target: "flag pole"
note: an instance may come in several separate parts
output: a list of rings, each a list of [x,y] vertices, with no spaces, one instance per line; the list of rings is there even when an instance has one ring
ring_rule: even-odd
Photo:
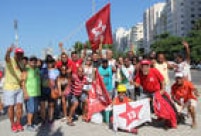
[[[18,44],[19,39],[18,34],[18,21],[16,20],[14,20],[14,24],[15,38],[15,46],[18,47],[18,46],[19,42]]]

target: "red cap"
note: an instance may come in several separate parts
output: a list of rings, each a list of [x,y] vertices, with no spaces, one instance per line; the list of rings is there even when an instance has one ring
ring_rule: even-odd
[[[142,65],[150,65],[152,63],[148,60],[143,60],[139,63]]]
[[[16,48],[15,51],[16,55],[18,53],[24,53],[23,49],[19,48]]]

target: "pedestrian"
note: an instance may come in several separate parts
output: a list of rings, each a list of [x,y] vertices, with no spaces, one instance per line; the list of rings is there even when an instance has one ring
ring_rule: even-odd
[[[135,69],[128,57],[125,57],[124,60],[124,65],[122,65],[120,69],[121,79],[122,79],[120,83],[120,84],[124,84],[126,86],[127,90],[127,95],[130,99],[134,100],[136,99],[135,94],[135,92],[134,85],[130,83],[133,83]]]
[[[22,87],[23,89],[25,102],[26,106],[27,114],[27,130],[32,132],[38,130],[33,122],[34,116],[38,111],[39,99],[40,94],[41,96],[40,79],[40,73],[38,68],[37,67],[37,59],[35,56],[31,56],[29,59],[27,67],[23,72],[22,75]]]
[[[95,79],[95,76],[96,68],[93,68],[92,62],[92,58],[91,57],[87,57],[85,66],[84,67],[84,73],[86,77],[87,82],[88,83],[84,85],[83,88],[83,92],[88,98],[88,92],[91,91],[92,87],[92,83]],[[88,107],[87,102],[83,102],[83,118],[82,116],[83,121],[87,121],[87,111]]]
[[[57,79],[57,83],[58,89],[61,99],[62,109],[63,113],[63,117],[61,121],[63,122],[67,120],[67,110],[68,104],[66,104],[68,101],[68,94],[70,91],[69,92],[70,86],[69,88],[71,81],[71,77],[70,73],[71,74],[68,70],[66,65],[63,65],[60,69],[60,74]]]
[[[102,66],[99,67],[98,70],[100,74],[103,78],[104,85],[106,86],[106,89],[110,95],[111,98],[113,98],[113,88],[112,79],[113,81],[112,74],[112,68],[108,65],[108,61],[107,59],[103,59],[102,62]]]
[[[186,56],[185,60],[184,57],[180,54],[176,56],[176,61],[177,65],[175,69],[174,68],[175,74],[178,72],[180,73],[181,71],[183,74],[185,79],[189,81],[191,81],[191,77],[190,66],[190,60],[191,62],[190,55],[190,51],[189,44],[185,41],[182,42],[182,43],[186,51]]]
[[[15,48],[14,46],[10,46],[12,47],[9,47],[6,53],[5,59],[6,63],[5,72],[5,79],[3,88],[4,90],[3,96],[5,106],[8,106],[8,116],[10,120],[11,126],[11,130],[14,132],[23,131],[23,127],[20,123],[23,111],[23,92],[21,88],[21,76],[23,69],[22,59],[24,55],[24,51],[20,48]],[[11,54],[14,50],[14,58],[11,58]],[[15,119],[16,116],[16,121]],[[16,107],[16,111],[15,109]]]
[[[181,114],[181,112],[185,109],[183,108],[187,108],[189,113],[190,113],[192,120],[192,128],[196,128],[197,124],[196,119],[196,114],[197,98],[199,95],[197,90],[194,86],[190,81],[185,80],[185,78],[182,72],[178,73],[176,73],[175,78],[176,81],[175,82],[172,87],[171,95],[174,102],[178,112]]]

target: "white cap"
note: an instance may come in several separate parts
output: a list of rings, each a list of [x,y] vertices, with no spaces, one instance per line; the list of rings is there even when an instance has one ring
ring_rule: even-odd
[[[178,72],[175,74],[175,78],[179,77],[182,78],[184,77],[182,76],[184,76],[182,72]]]

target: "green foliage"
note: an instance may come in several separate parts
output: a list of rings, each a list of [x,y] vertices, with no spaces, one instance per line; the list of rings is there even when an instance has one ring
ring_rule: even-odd
[[[196,62],[201,60],[201,20],[198,20],[195,24],[192,31],[190,32],[189,33],[187,37],[178,37],[172,36],[166,33],[161,35],[156,36],[155,38],[156,42],[155,42],[151,45],[151,49],[157,52],[164,52],[166,55],[167,59],[173,60],[174,58],[174,54],[177,53],[184,53],[184,48],[182,45],[182,41],[184,40],[188,42],[190,46],[191,54],[191,60]]]

